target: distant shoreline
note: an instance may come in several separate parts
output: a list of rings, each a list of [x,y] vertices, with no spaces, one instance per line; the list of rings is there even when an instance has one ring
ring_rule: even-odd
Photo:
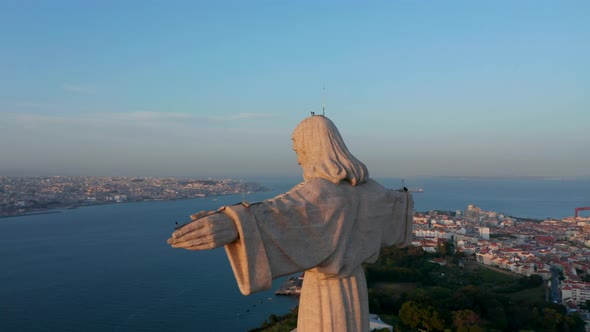
[[[34,215],[52,214],[61,213],[64,208],[55,208],[57,209],[52,209],[41,211],[32,211],[20,213],[12,214],[0,214],[0,219],[5,218],[20,217]]]
[[[210,179],[145,178],[141,177],[67,177],[63,176],[53,177],[0,177],[0,218],[40,214],[62,210],[90,206],[119,203],[127,203],[153,201],[169,201],[238,194],[248,194],[268,191],[268,188],[257,183],[237,181],[229,179],[216,180]]]
[[[219,194],[200,197],[187,198],[173,199],[149,199],[136,201],[110,202],[102,202],[91,204],[86,204],[63,206],[52,208],[42,209],[38,209],[20,212],[13,213],[9,213],[0,211],[0,219],[5,218],[21,217],[34,215],[53,214],[60,213],[66,210],[76,209],[86,207],[90,207],[106,205],[125,204],[133,203],[152,202],[179,201],[192,200],[196,199],[213,198],[223,196],[240,195],[236,193],[228,193],[226,194]]]

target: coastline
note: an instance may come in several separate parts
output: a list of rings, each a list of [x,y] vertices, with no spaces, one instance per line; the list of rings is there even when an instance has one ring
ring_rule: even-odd
[[[0,214],[0,219],[5,218],[19,217],[26,216],[36,215],[53,214],[61,213],[61,210],[64,210],[64,208],[60,208],[58,209],[53,209],[41,211],[32,211],[20,213],[12,214]]]
[[[32,209],[25,211],[13,213],[11,212],[0,211],[0,218],[7,218],[27,216],[34,215],[38,215],[60,213],[64,210],[76,209],[85,207],[89,207],[105,205],[125,204],[134,203],[150,202],[165,201],[184,201],[227,196],[236,195],[236,193],[221,193],[219,194],[213,194],[205,196],[199,196],[191,198],[179,198],[175,199],[173,198],[169,199],[159,198],[128,201],[107,201],[88,204],[71,205],[42,209]],[[267,191],[251,192],[247,194],[258,194],[273,191],[271,190],[265,190]]]
[[[259,183],[237,181],[229,179],[189,179],[167,178],[123,177],[78,177],[66,176],[44,177],[6,177],[0,176],[0,217],[12,217],[43,213],[50,211],[117,203],[182,200],[239,194],[246,195],[270,191]]]

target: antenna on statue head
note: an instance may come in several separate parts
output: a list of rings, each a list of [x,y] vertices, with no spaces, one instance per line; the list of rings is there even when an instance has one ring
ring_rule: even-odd
[[[241,204],[246,207],[249,207],[250,205],[250,203],[245,199],[246,191],[245,193],[246,187],[246,183],[243,182],[243,179],[240,180],[242,192],[242,200]]]
[[[322,115],[325,116],[325,85],[323,85],[322,98]]]

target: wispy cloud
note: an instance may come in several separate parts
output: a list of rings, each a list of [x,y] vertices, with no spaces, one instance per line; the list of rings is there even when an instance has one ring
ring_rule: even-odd
[[[14,115],[15,123],[30,126],[53,126],[57,125],[68,126],[107,127],[130,127],[153,126],[162,126],[174,123],[181,123],[191,119],[193,116],[186,113],[146,112],[141,111],[135,112],[109,113],[94,114],[72,115],[51,116],[36,114],[26,114],[19,113]]]
[[[4,120],[8,120],[12,118],[11,122],[16,125],[23,128],[41,128],[45,127],[62,128],[73,128],[71,127],[92,129],[109,128],[158,128],[174,130],[176,129],[180,130],[192,127],[199,127],[216,122],[223,122],[270,118],[276,117],[275,115],[259,113],[248,113],[230,114],[218,117],[197,115],[189,113],[174,112],[134,111],[132,112],[116,112],[84,114],[48,115],[20,112],[9,115]]]
[[[120,120],[133,121],[149,122],[156,121],[185,121],[194,118],[194,116],[188,113],[172,112],[163,112],[141,111],[134,111],[136,112],[120,113],[114,113],[110,114],[110,117]]]
[[[63,90],[71,92],[80,93],[96,93],[96,89],[92,87],[75,84],[65,83],[61,86]]]
[[[269,118],[273,118],[277,116],[275,114],[263,113],[239,113],[237,114],[232,114],[221,116],[208,116],[207,119],[213,121],[233,121],[251,119]]]
[[[59,109],[59,106],[55,104],[43,102],[27,101],[18,101],[10,106],[10,107],[19,109],[30,110],[54,110]]]

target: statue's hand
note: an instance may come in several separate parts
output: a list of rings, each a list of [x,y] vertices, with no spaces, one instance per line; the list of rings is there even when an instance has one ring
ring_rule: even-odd
[[[166,242],[175,248],[184,248],[190,250],[199,250],[212,249],[234,242],[238,237],[238,233],[235,225],[232,219],[224,213],[215,213],[198,219],[198,214],[191,216],[192,222],[180,228],[173,233],[171,238]]]

